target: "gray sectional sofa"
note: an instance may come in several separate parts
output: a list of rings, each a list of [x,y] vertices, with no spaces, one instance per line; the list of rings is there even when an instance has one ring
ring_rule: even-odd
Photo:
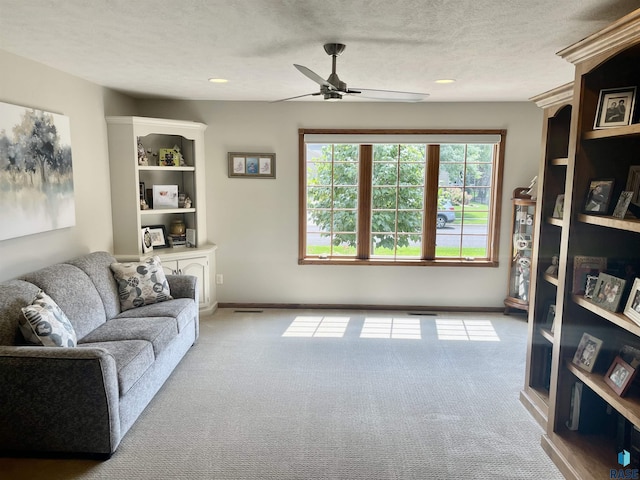
[[[166,275],[172,299],[122,311],[118,286],[110,266],[117,260],[107,252],[95,252],[68,262],[57,264],[0,284],[0,454],[5,455],[76,455],[109,458],[127,432],[196,340],[199,334],[198,291],[195,277]],[[64,313],[75,330],[77,347],[36,346],[27,344],[19,326],[23,307],[29,304],[41,290],[51,297]]]

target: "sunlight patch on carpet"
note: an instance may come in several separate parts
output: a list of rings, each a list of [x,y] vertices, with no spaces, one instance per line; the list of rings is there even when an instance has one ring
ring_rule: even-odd
[[[344,336],[350,317],[314,316],[297,316],[292,322],[282,336],[285,337],[321,337],[340,338]]]
[[[376,338],[399,339],[422,339],[421,332],[420,319],[408,318],[372,318],[365,318],[363,327],[359,338]]]
[[[501,341],[495,330],[490,320],[466,320],[444,319],[437,319],[436,324],[438,339],[443,340],[474,341]]]

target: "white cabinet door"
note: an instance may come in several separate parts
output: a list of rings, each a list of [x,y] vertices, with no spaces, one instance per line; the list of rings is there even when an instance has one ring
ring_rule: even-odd
[[[192,275],[198,277],[198,284],[200,308],[205,308],[209,306],[210,300],[209,295],[210,289],[209,284],[210,280],[209,269],[209,259],[206,255],[201,257],[197,257],[181,259],[177,261],[178,266],[177,270],[178,274],[187,275]]]
[[[178,274],[178,262],[174,260],[168,260],[162,259],[161,263],[163,271],[164,271],[165,275],[174,275]]]

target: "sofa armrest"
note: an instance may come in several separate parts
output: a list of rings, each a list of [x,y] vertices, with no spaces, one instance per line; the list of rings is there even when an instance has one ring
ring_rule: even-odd
[[[0,406],[0,452],[57,452],[80,453],[107,456],[114,452],[120,440],[120,424],[118,386],[115,359],[103,348],[63,348],[28,346],[0,346]]]
[[[191,298],[195,300],[197,305],[199,301],[198,294],[199,296],[197,281],[197,277],[192,275],[166,275],[172,297],[177,298]]]

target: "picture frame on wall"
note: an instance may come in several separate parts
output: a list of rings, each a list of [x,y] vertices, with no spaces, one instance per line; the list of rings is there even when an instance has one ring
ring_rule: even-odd
[[[594,123],[594,129],[600,129],[630,125],[635,106],[636,86],[619,88],[603,89],[600,91],[597,110]]]
[[[572,362],[579,367],[588,372],[592,371],[595,364],[603,342],[599,339],[585,332],[583,335],[574,355]]]
[[[625,395],[636,374],[637,370],[623,360],[620,356],[616,356],[616,357],[611,365],[604,378],[605,383],[612,388],[615,393],[622,397]]]
[[[253,178],[276,179],[276,153],[257,153],[235,152],[228,152],[228,178]]]
[[[613,191],[614,179],[593,179],[590,182],[584,205],[584,213],[599,215],[606,215],[608,211]]]
[[[631,288],[628,299],[623,312],[625,316],[626,316],[632,320],[636,323],[640,325],[640,278],[636,278]]]
[[[166,227],[163,225],[154,225],[146,227],[148,231],[151,238],[152,248],[155,249],[169,248],[170,247],[167,234],[166,233]]]

